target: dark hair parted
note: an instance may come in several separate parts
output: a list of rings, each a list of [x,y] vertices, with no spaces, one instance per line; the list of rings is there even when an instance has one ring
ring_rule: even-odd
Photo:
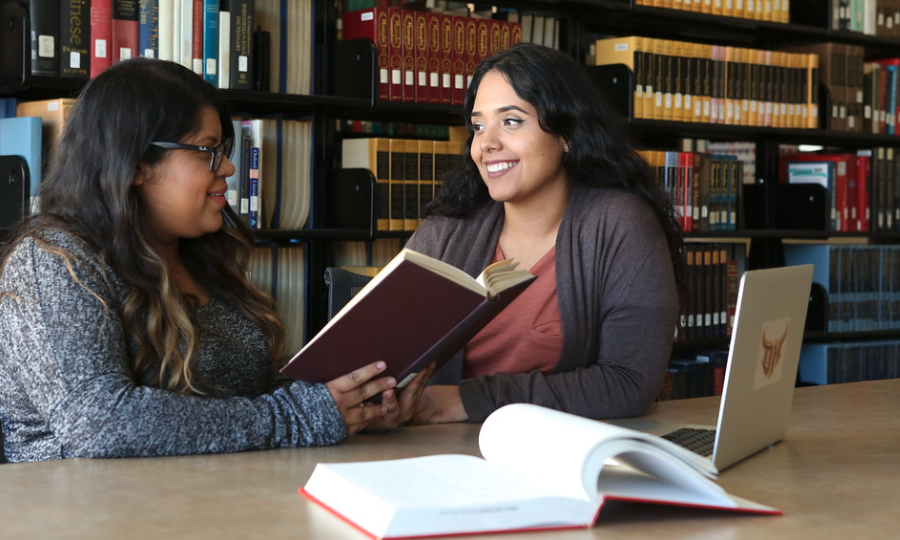
[[[430,214],[463,217],[490,199],[489,193],[469,152],[473,139],[472,111],[481,81],[488,72],[498,72],[504,76],[519,97],[535,108],[541,128],[547,133],[563,136],[570,149],[564,154],[562,164],[569,180],[575,184],[617,189],[637,194],[651,206],[659,220],[667,240],[682,304],[686,298],[682,235],[673,204],[668,194],[660,188],[648,164],[636,151],[630,139],[628,126],[602,95],[586,69],[569,56],[559,51],[529,43],[520,43],[482,62],[476,69],[465,97],[463,116],[469,135],[457,165],[444,178],[440,193],[426,211]]]
[[[198,131],[204,109],[213,108],[221,121],[223,139],[235,136],[228,104],[217,89],[190,70],[174,62],[137,58],[118,62],[88,83],[77,100],[39,190],[41,211],[25,222],[17,237],[39,237],[42,229],[59,229],[74,234],[96,251],[130,289],[122,315],[127,335],[136,341],[140,350],[131,367],[137,383],[188,393],[205,391],[195,364],[195,352],[199,337],[192,322],[193,300],[179,291],[162,258],[146,241],[147,220],[132,183],[139,165],[154,166],[171,154],[149,143],[153,141],[181,141]],[[227,204],[223,210],[223,227],[215,233],[180,240],[179,251],[188,272],[208,289],[210,296],[234,304],[266,334],[274,361],[280,357],[284,341],[284,326],[277,315],[271,298],[257,290],[247,278],[254,234]]]

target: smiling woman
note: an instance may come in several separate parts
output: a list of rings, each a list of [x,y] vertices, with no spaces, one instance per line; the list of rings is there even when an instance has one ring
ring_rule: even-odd
[[[5,451],[10,462],[79,457],[118,457],[200,453],[331,444],[363,428],[383,429],[401,424],[410,418],[427,372],[397,399],[392,390],[397,381],[379,375],[385,366],[378,362],[322,385],[275,379],[285,330],[270,297],[257,290],[247,278],[253,234],[225,202],[226,177],[235,171],[229,158],[234,136],[230,112],[218,90],[178,63],[140,58],[119,62],[87,84],[70,117],[40,191],[40,209],[13,234],[0,257],[0,422],[5,432]],[[362,403],[380,393],[381,405]]]
[[[474,275],[494,260],[515,259],[539,278],[434,376],[412,421],[420,423],[480,421],[505,404],[523,401],[594,418],[631,416],[643,413],[658,395],[674,338],[683,288],[682,240],[671,202],[658,187],[647,165],[629,142],[626,127],[602,98],[583,67],[561,52],[524,42],[486,60],[477,68],[466,95],[464,115],[470,132],[463,158],[442,185],[441,193],[406,246],[451,263]]]

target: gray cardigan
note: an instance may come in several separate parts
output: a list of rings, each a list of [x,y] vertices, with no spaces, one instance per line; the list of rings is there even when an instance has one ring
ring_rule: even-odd
[[[649,205],[632,194],[616,190],[575,187],[555,240],[558,295],[563,331],[563,348],[554,373],[499,374],[461,381],[463,359],[461,351],[431,379],[436,384],[460,384],[460,393],[470,421],[482,421],[490,412],[508,403],[528,402],[592,418],[628,417],[643,413],[658,395],[670,355],[678,314],[678,300],[671,260],[663,231]],[[450,263],[475,276],[491,261],[502,224],[503,205],[491,202],[465,219],[432,216],[423,221],[406,246]]]
[[[0,421],[6,434],[5,448],[9,461],[28,461],[75,457],[118,457],[174,455],[330,444],[343,440],[347,434],[342,418],[326,387],[294,381],[275,390],[269,369],[271,359],[263,333],[234,307],[215,298],[195,315],[200,329],[199,368],[209,391],[206,396],[186,395],[134,384],[128,365],[135,352],[135,343],[124,334],[121,312],[128,289],[97,256],[72,237],[57,231],[44,231],[44,241],[67,250],[81,263],[74,266],[80,284],[72,278],[62,258],[40,246],[33,238],[26,239],[17,246],[0,279],[0,361]]]

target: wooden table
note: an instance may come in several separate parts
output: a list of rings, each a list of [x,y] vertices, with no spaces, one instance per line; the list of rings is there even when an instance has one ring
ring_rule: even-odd
[[[388,435],[359,435],[335,447],[184,457],[111,460],[72,459],[52,462],[0,465],[0,539],[251,539],[363,539],[364,535],[297,494],[317,462],[386,459],[440,453],[477,453],[477,425],[443,425],[400,429]],[[784,510],[785,516],[752,516],[704,510],[621,503],[606,505],[594,529],[488,536],[493,539],[519,537],[531,539],[647,538],[666,539],[894,538],[900,526],[900,379],[797,389],[787,440],[724,471],[719,481],[731,493]],[[717,412],[718,398],[703,398],[662,403],[647,415],[651,419],[709,424]]]

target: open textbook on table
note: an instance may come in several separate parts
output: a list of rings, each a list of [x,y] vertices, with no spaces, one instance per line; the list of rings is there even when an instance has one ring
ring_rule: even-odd
[[[713,480],[718,474],[711,461],[656,436],[533,405],[515,404],[500,408],[486,419],[479,434],[479,447],[484,459],[468,455],[439,455],[393,460],[347,463],[319,463],[300,492],[364,532],[378,538],[395,538],[592,527],[606,500],[623,500],[708,508],[760,514],[782,514],[777,510],[729,494]]]

